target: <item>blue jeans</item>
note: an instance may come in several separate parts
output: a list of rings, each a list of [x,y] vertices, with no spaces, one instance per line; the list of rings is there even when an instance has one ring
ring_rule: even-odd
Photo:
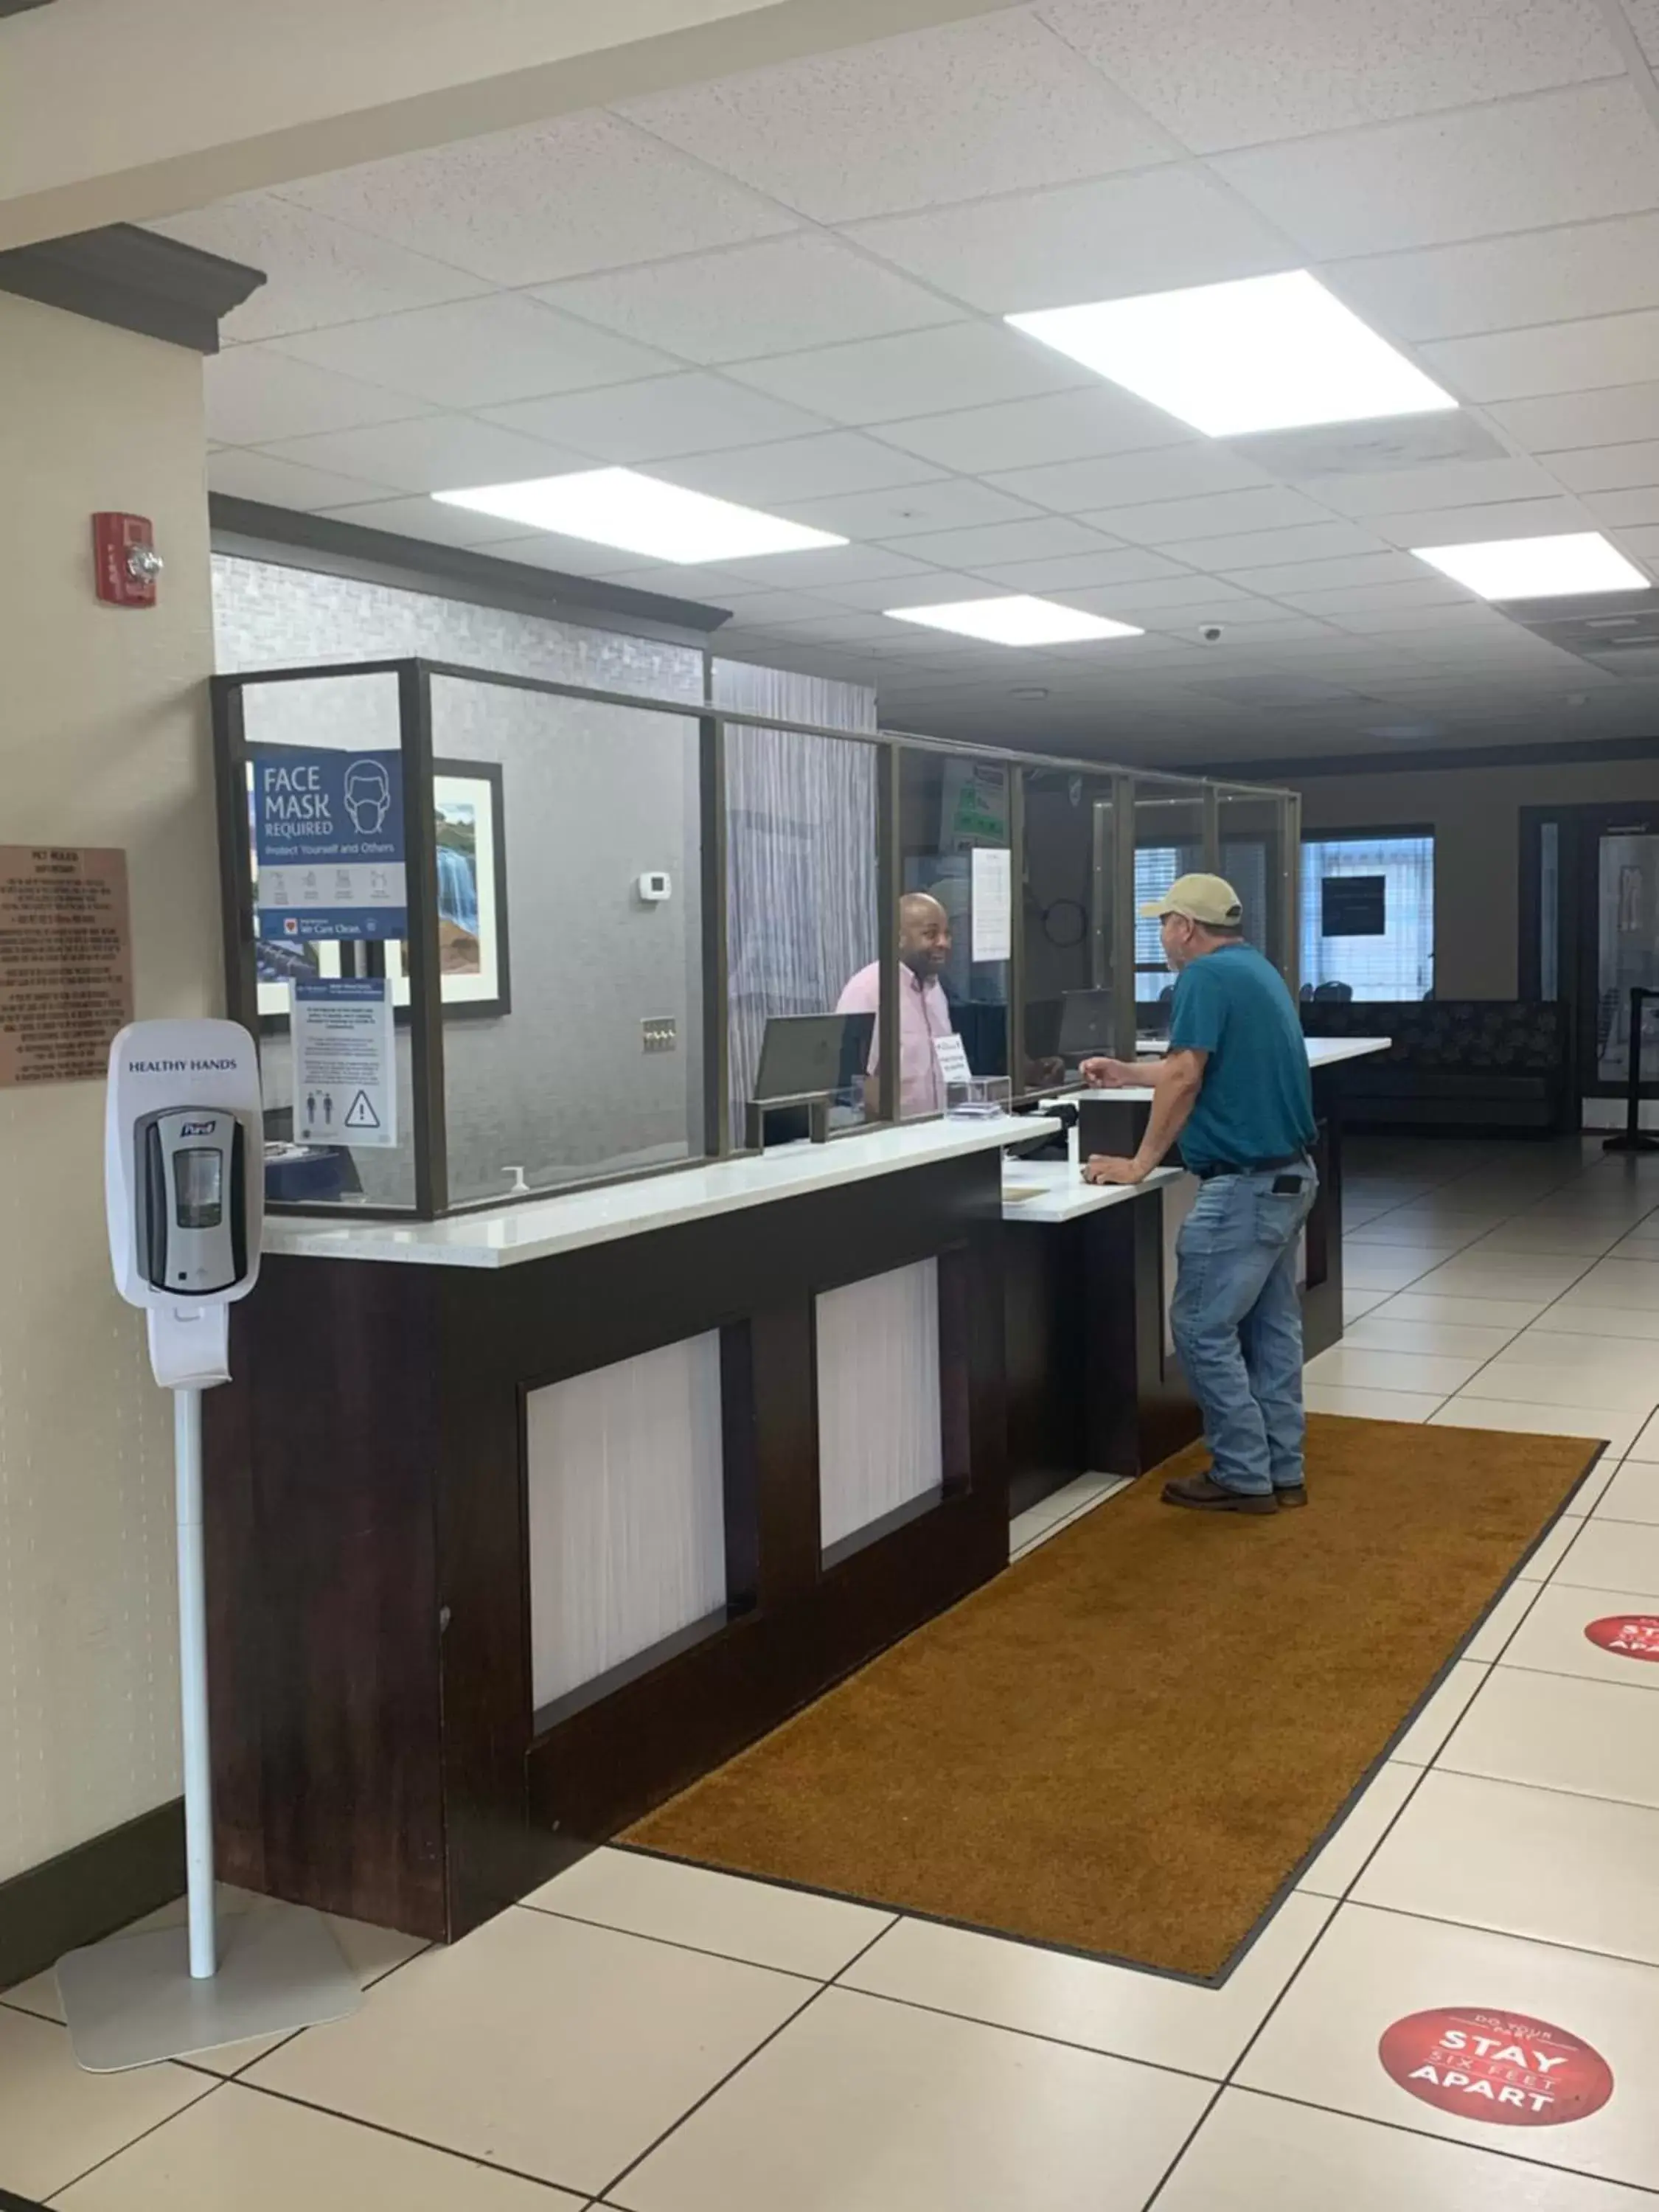
[[[1314,1202],[1318,1179],[1309,1164],[1295,1169],[1216,1176],[1204,1182],[1177,1239],[1178,1271],[1170,1318],[1174,1341],[1202,1413],[1216,1484],[1237,1492],[1261,1495],[1303,1484],[1304,1422],[1302,1394],[1303,1335],[1297,1273],[1297,1240]]]

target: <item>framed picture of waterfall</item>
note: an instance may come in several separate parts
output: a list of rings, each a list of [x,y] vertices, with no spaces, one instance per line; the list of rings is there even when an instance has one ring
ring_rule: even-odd
[[[510,1011],[502,769],[499,764],[440,759],[434,762],[433,793],[435,820],[441,996],[447,1014],[499,1018]],[[409,994],[401,944],[386,946],[386,974],[393,979],[394,1005],[406,1007]]]

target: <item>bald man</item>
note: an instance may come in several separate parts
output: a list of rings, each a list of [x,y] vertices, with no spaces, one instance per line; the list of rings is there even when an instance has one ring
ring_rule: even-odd
[[[899,1111],[901,1118],[914,1118],[945,1111],[945,1085],[935,1049],[935,1041],[953,1033],[949,1007],[939,978],[951,951],[950,922],[943,905],[930,895],[912,892],[900,902],[898,958],[900,1062]],[[879,964],[873,962],[848,981],[835,1011],[843,1013],[878,1013],[879,1004]],[[869,1068],[873,1077],[878,1064],[878,1043],[872,1043]],[[873,1084],[867,1086],[873,1101]]]

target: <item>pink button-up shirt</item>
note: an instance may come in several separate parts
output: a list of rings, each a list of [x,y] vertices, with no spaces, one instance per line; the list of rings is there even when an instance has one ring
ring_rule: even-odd
[[[922,981],[902,961],[896,966],[900,995],[900,1117],[913,1118],[945,1111],[945,1085],[934,1048],[934,1040],[953,1033],[945,992],[936,978]],[[835,1010],[842,1013],[878,1013],[880,968],[874,962],[848,980]],[[873,1074],[878,1066],[879,1035],[872,1042],[869,1069]]]

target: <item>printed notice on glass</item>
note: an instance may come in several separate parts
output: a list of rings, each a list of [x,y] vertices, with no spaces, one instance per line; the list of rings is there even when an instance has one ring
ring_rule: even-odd
[[[401,755],[396,750],[351,752],[289,747],[253,748],[252,752],[254,845],[258,874],[258,938],[265,944],[347,939],[401,940],[408,935]]]
[[[125,854],[118,849],[0,846],[0,1087],[104,1079],[113,1036],[133,1018],[132,969]]]
[[[295,1139],[298,1143],[358,1148],[392,1148],[397,1146],[397,1084],[391,984],[386,978],[319,978],[292,985],[291,1026]]]
[[[1012,854],[1006,848],[976,847],[971,852],[971,959],[976,963],[1009,960],[1012,953]]]

